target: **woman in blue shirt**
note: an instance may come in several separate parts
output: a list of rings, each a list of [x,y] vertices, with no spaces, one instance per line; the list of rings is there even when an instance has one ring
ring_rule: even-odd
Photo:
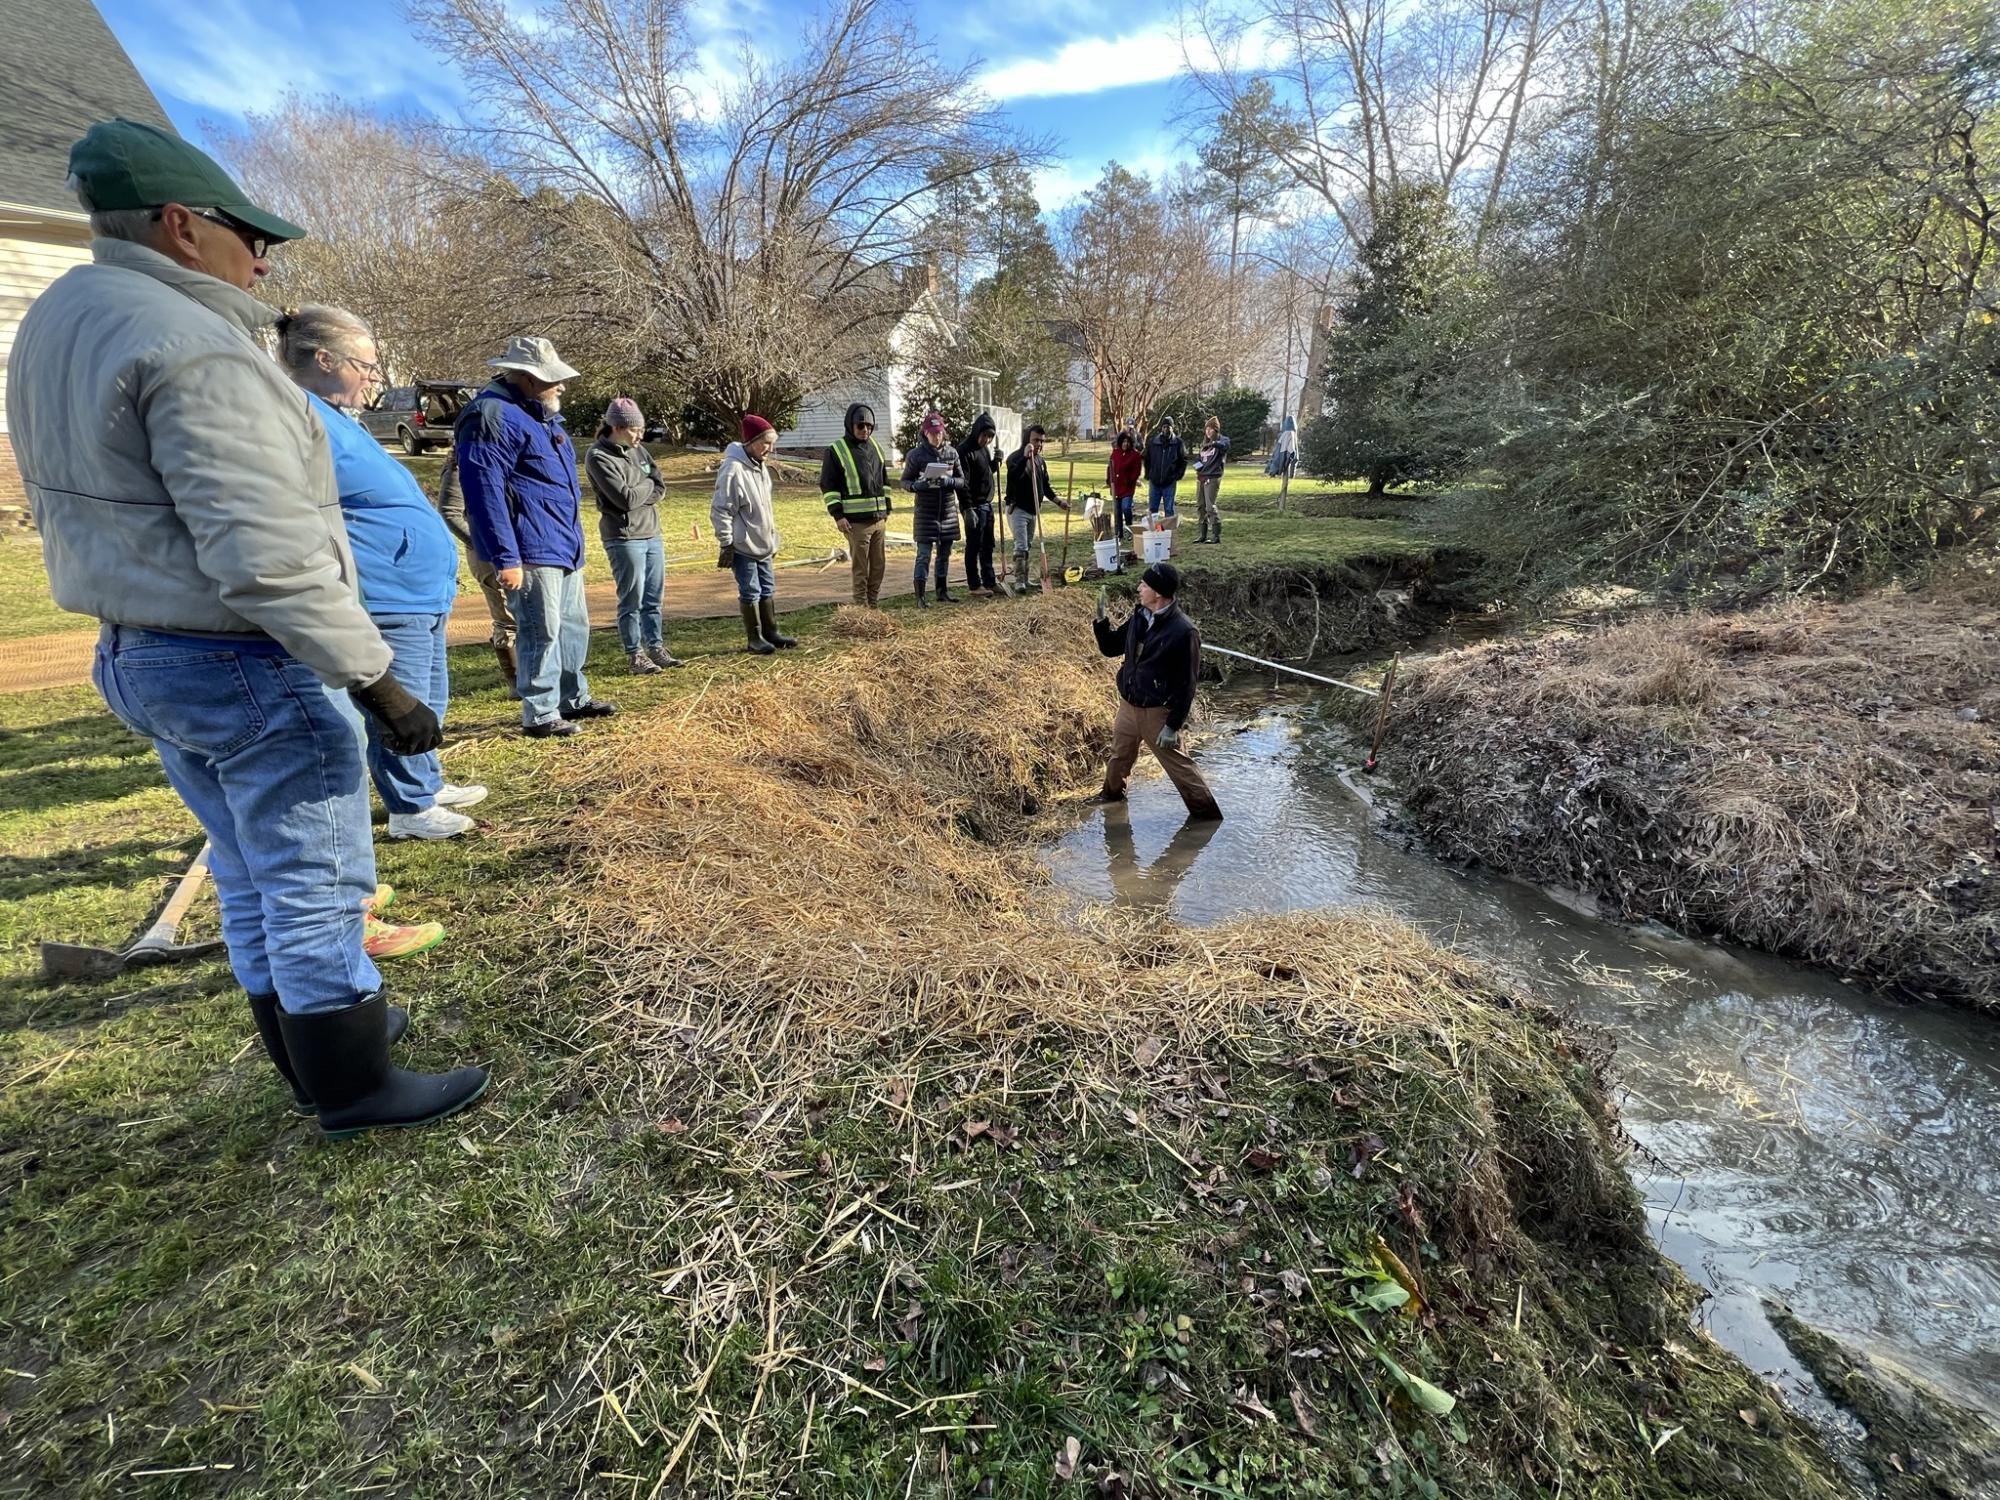
[[[357,569],[363,603],[393,654],[392,675],[443,720],[449,697],[445,628],[457,590],[458,551],[451,534],[410,470],[384,449],[353,417],[383,380],[375,340],[367,325],[353,314],[334,307],[305,306],[279,323],[279,360],[304,390],[328,435],[342,510]],[[458,810],[486,798],[485,787],[446,784],[438,754],[398,755],[383,743],[372,720],[367,722],[367,757],[373,781],[387,811],[390,837],[449,838],[475,826]]]

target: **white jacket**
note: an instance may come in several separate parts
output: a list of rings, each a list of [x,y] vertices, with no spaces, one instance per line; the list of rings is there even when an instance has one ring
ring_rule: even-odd
[[[762,559],[774,557],[781,545],[772,500],[772,479],[767,465],[751,460],[739,441],[726,448],[717,478],[711,508],[712,531],[718,546],[726,546],[747,557]]]
[[[246,292],[135,243],[100,239],[92,244],[93,262],[67,271],[33,304],[20,325],[8,365],[7,422],[59,607],[120,625],[198,635],[270,637],[337,689],[371,683],[388,671],[390,652],[362,606],[325,433],[303,395],[252,337],[278,314]]]

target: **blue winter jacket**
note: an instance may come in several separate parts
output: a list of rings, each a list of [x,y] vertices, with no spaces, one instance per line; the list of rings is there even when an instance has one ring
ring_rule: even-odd
[[[449,613],[457,591],[458,557],[454,539],[413,475],[351,416],[308,392],[306,396],[327,434],[337,489],[365,609],[373,616]]]
[[[478,553],[498,568],[548,566],[574,570],[582,567],[584,555],[580,486],[574,447],[560,414],[550,415],[503,378],[495,380],[468,405],[456,423],[454,444],[467,521]]]

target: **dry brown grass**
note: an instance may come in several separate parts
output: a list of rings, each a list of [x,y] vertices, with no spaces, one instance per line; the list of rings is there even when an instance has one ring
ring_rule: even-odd
[[[827,632],[842,639],[867,641],[887,639],[900,633],[901,627],[886,614],[879,610],[848,604],[836,607]]]
[[[2000,1007],[2000,882],[1992,874],[2000,783],[2000,606],[1976,598],[1884,594],[1851,604],[1794,605],[1754,615],[1653,617],[1586,635],[1471,649],[1431,667],[1406,690],[1395,728],[1417,821],[1455,852],[1534,878],[1590,888],[1628,911],[1798,954],[1883,984]]]
[[[1249,1010],[1314,1031],[1447,1026],[1478,1009],[1479,974],[1395,923],[1355,916],[1302,914],[1200,930],[1064,898],[1018,839],[1049,793],[1082,787],[1102,763],[1113,703],[1109,667],[1088,643],[1088,600],[1079,595],[1040,599],[865,646],[705,701],[700,710],[636,725],[568,766],[575,785],[593,787],[589,809],[567,825],[572,886],[556,904],[566,941],[603,973],[604,1024],[623,1046],[658,1050],[664,1068],[698,1055],[772,1083],[797,1079],[894,1036],[912,1057],[932,1043],[989,1046],[1057,1031],[1114,1060],[1150,1037],[1210,1040]]]

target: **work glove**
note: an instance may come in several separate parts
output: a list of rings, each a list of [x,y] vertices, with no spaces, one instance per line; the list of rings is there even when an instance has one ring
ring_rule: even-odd
[[[1100,622],[1108,619],[1108,589],[1102,587],[1097,591],[1095,613],[1095,618]]]
[[[716,567],[720,570],[727,570],[733,568],[734,550],[731,545],[724,544],[719,549]]]
[[[1162,729],[1157,740],[1158,747],[1162,749],[1169,749],[1178,748],[1181,732],[1170,725]]]
[[[441,725],[435,713],[400,684],[391,674],[386,673],[374,683],[350,689],[350,695],[361,708],[379,723],[384,744],[397,755],[417,755],[437,749],[443,742]]]

